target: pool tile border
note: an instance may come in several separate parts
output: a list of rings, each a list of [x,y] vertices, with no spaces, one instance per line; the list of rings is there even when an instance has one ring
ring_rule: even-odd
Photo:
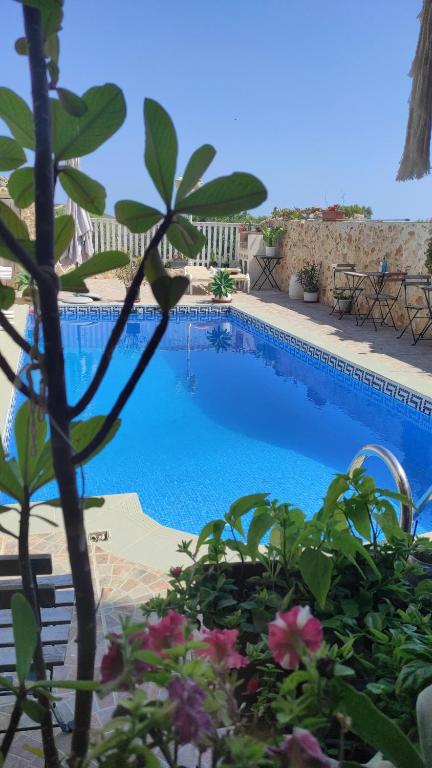
[[[193,305],[179,305],[169,313],[173,319],[187,317],[191,319],[216,319],[224,317],[232,317],[242,320],[255,329],[271,336],[276,340],[299,350],[308,356],[343,374],[366,385],[376,391],[389,396],[399,402],[427,416],[432,416],[432,399],[364,367],[359,366],[301,338],[259,319],[248,313],[233,306]],[[67,305],[61,308],[61,314],[71,319],[114,319],[120,314],[122,304],[106,304],[97,306],[79,305],[75,306]],[[160,315],[159,308],[152,306],[137,306],[134,311],[139,317],[154,318]]]

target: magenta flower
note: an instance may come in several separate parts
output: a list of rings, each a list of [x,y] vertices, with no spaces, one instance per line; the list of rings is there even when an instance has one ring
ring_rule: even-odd
[[[122,675],[124,669],[123,658],[121,648],[117,641],[122,637],[118,634],[114,633],[111,636],[110,644],[107,651],[104,655],[101,661],[100,671],[102,685],[111,682]]]
[[[330,768],[331,764],[330,760],[326,757],[322,751],[318,741],[309,731],[299,728],[294,728],[293,734],[287,737],[281,747],[269,750],[273,755],[277,755],[281,760],[283,768]]]
[[[274,658],[284,669],[294,669],[299,666],[301,654],[304,648],[313,653],[319,649],[323,639],[323,630],[320,621],[311,615],[309,607],[294,606],[289,612],[278,612],[275,620],[269,624],[268,644]]]
[[[172,577],[175,578],[179,578],[181,575],[183,571],[183,568],[180,566],[173,567],[175,566],[171,567],[169,572]]]
[[[148,644],[148,649],[156,652],[160,652],[165,649],[185,644],[185,617],[173,610],[169,610],[168,614],[157,623],[148,626],[148,633],[149,637]]]
[[[198,650],[198,655],[208,659],[217,666],[229,669],[237,669],[248,664],[248,659],[238,652],[235,647],[239,632],[235,629],[209,630],[203,627],[201,639],[208,644],[208,648]]]
[[[197,745],[202,744],[213,731],[212,721],[208,713],[204,710],[204,705],[207,695],[201,687],[191,678],[183,678],[176,676],[167,686],[169,697],[174,704],[173,721],[177,741],[181,744],[195,743]]]

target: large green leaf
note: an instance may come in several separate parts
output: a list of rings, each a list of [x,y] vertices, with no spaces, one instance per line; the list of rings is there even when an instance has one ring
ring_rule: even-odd
[[[112,84],[107,84],[89,89],[82,97],[87,107],[86,112],[80,117],[73,117],[65,111],[59,101],[51,100],[52,112],[53,150],[57,160],[63,160],[81,157],[94,151],[119,129],[124,121],[126,114],[126,106],[123,94],[120,88]]]
[[[79,453],[90,443],[93,438],[101,429],[105,420],[106,416],[96,416],[84,421],[74,422],[71,426],[71,440],[75,453]],[[117,432],[121,424],[121,420],[117,419],[111,428],[108,434],[101,443],[84,462],[85,463],[99,453],[113,438]]]
[[[125,266],[129,263],[129,255],[120,251],[104,251],[96,254],[74,270],[60,277],[60,284],[61,290],[68,291],[89,292],[84,282],[88,277]]]
[[[80,206],[86,210],[97,215],[101,215],[104,213],[106,200],[106,190],[101,184],[77,169],[69,166],[62,166],[60,169],[59,178],[61,185],[68,196]]]
[[[14,139],[4,136],[0,136],[0,171],[9,171],[17,168],[26,162],[26,156],[20,144]]]
[[[21,478],[19,468],[15,460],[6,461],[3,451],[0,456],[0,489],[5,493],[18,501],[23,500],[23,487]]]
[[[9,309],[14,303],[15,299],[15,290],[11,286],[7,286],[0,283],[0,309],[5,310]]]
[[[396,768],[426,768],[418,752],[400,728],[377,708],[368,696],[357,691],[342,681],[338,681],[336,686],[337,698],[335,711],[342,711],[351,718],[352,722],[351,730],[355,733],[368,745],[373,747],[381,752],[385,760],[389,760]]]
[[[63,107],[67,113],[75,117],[80,117],[86,113],[88,109],[86,102],[80,97],[71,91],[61,87],[57,87],[56,92]]]
[[[259,179],[249,173],[236,172],[230,175],[218,178],[206,184],[182,200],[176,207],[177,211],[201,216],[226,215],[237,213],[258,206],[267,199],[267,190]]]
[[[19,409],[15,417],[14,427],[15,439],[17,450],[18,462],[24,482],[31,490],[37,479],[38,470],[37,469],[40,456],[45,444],[47,429],[46,419],[40,413],[30,401],[26,401]]]
[[[270,529],[274,523],[274,518],[272,514],[265,509],[254,515],[249,527],[247,541],[249,554],[252,559],[255,559],[259,550],[259,545],[265,535]]]
[[[216,151],[212,145],[206,144],[198,148],[192,155],[187,165],[176,195],[176,204],[192,191],[199,181],[215,157]]]
[[[153,248],[148,254],[145,261],[145,276],[151,286],[157,280],[162,277],[166,275],[166,271],[160,257],[159,252],[157,248]]]
[[[29,235],[27,227],[24,221],[7,205],[0,200],[0,218],[17,240],[29,240]],[[0,237],[0,245],[4,242]]]
[[[177,158],[177,139],[174,126],[170,117],[163,107],[157,102],[151,99],[145,99],[144,106],[145,138],[145,163],[148,171],[156,187],[167,206],[171,205]]]
[[[332,559],[317,549],[308,547],[304,549],[300,557],[299,566],[301,574],[306,584],[316,599],[322,609],[324,608],[331,581],[331,576],[333,568]]]
[[[102,497],[88,497],[81,500],[83,509],[98,508],[102,507],[105,503],[105,499]],[[60,498],[50,499],[43,502],[43,504],[49,506],[57,508],[62,508],[62,502]]]
[[[242,516],[253,509],[265,505],[268,495],[265,493],[257,493],[241,497],[231,504],[229,511],[229,515],[236,519]]]
[[[35,149],[35,141],[33,121],[33,114],[29,107],[24,100],[13,91],[5,87],[0,87],[0,116],[7,125],[15,138],[21,146],[31,149]]]
[[[155,280],[151,285],[152,291],[162,311],[167,312],[176,305],[187,289],[189,285],[189,281],[187,277],[178,275],[178,276],[171,277],[167,275],[163,275]]]
[[[206,238],[189,220],[182,216],[177,215],[167,231],[167,238],[176,250],[190,258],[194,258],[202,249],[206,242]]]
[[[417,700],[416,707],[420,746],[425,764],[425,768],[432,768],[432,692],[432,684],[419,693]]]
[[[30,167],[16,169],[10,176],[8,182],[8,189],[15,204],[18,208],[27,208],[35,201],[35,187],[34,170]]]
[[[16,669],[18,678],[21,684],[25,681],[29,674],[37,642],[37,629],[36,620],[32,609],[30,605],[23,595],[19,593],[15,593],[12,598],[11,603],[13,629],[16,658]]]
[[[164,215],[156,209],[131,200],[121,200],[116,203],[115,208],[115,215],[118,222],[126,226],[132,233],[142,233],[147,231],[155,225]]]
[[[55,261],[58,261],[67,250],[74,235],[75,229],[75,224],[73,216],[67,214],[56,217],[54,220],[54,255]]]

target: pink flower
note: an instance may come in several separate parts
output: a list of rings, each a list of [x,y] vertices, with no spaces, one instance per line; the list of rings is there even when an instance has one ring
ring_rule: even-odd
[[[171,567],[169,572],[172,577],[175,578],[179,578],[181,575],[183,571],[183,568],[181,566],[177,566],[175,567]]]
[[[100,670],[102,685],[111,682],[117,678],[120,677],[124,670],[123,658],[120,645],[115,641],[122,637],[114,632],[111,636],[111,641],[107,651],[102,658]]]
[[[203,627],[201,638],[204,642],[208,643],[208,648],[198,650],[198,655],[210,660],[217,666],[229,669],[233,668],[237,669],[248,664],[248,660],[234,648],[239,634],[237,629],[209,630]]]
[[[323,630],[320,621],[311,615],[309,607],[294,606],[289,612],[278,612],[275,620],[269,624],[269,630],[268,643],[274,659],[285,669],[293,669],[299,666],[301,653],[304,647],[310,652],[314,652],[319,649],[323,639]]]
[[[259,683],[258,678],[255,676],[248,681],[246,688],[246,691],[248,695],[255,695],[257,692],[259,687]]]
[[[149,625],[148,630],[148,644],[147,648],[152,651],[159,652],[165,649],[185,644],[185,617],[175,611],[170,610],[167,615],[156,624]]]
[[[272,754],[280,757],[283,768],[315,768],[330,768],[331,762],[324,754],[321,749],[318,740],[307,730],[298,728],[294,728],[292,735],[288,736],[283,744],[279,748],[269,750]]]

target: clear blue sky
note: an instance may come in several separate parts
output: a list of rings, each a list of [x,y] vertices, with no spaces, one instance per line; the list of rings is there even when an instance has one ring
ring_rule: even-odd
[[[143,141],[142,103],[145,95],[158,99],[168,110],[176,123],[180,144],[180,167],[199,143],[212,142],[219,152],[213,166],[213,176],[241,169],[257,174],[269,188],[269,200],[260,210],[269,211],[275,206],[301,206],[356,202],[372,206],[376,218],[432,218],[432,178],[397,184],[395,177],[404,141],[410,80],[408,74],[417,41],[419,0],[259,0],[65,0],[65,23],[62,35],[61,84],[79,93],[94,85],[112,81],[124,88],[129,112],[121,131],[94,155],[83,159],[81,168],[107,186],[109,212],[115,200],[126,197],[151,203],[156,201],[142,163]],[[0,1],[0,27],[2,31],[2,61],[0,81],[28,98],[26,59],[13,53],[14,38],[22,34],[21,9],[13,0]]]

